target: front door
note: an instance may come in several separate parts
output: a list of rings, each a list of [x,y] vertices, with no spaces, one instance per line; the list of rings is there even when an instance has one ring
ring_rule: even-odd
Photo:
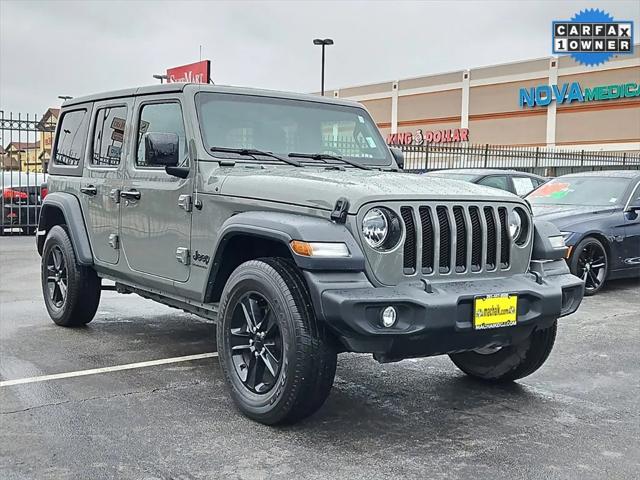
[[[189,259],[191,220],[190,203],[193,187],[193,170],[185,180],[167,174],[164,168],[150,166],[145,164],[144,134],[148,132],[177,133],[180,142],[179,153],[182,166],[188,166],[190,161],[187,154],[185,127],[180,98],[169,99],[164,95],[159,98],[148,96],[136,100],[134,126],[136,134],[132,136],[134,145],[127,160],[126,173],[121,192],[121,241],[129,272],[134,277],[144,277],[149,285],[149,280],[164,283],[171,281],[186,282],[190,276]]]
[[[130,118],[134,102],[130,99],[97,103],[94,108],[91,129],[89,155],[85,162],[85,168],[80,189],[80,197],[94,255],[98,262],[117,264],[119,260],[119,193],[122,183],[122,161],[124,153],[129,146],[127,142],[130,125]]]
[[[633,190],[626,204],[625,221],[625,237],[623,243],[623,268],[628,268],[640,272],[640,209],[632,209],[629,207],[640,207],[640,183],[638,183]]]

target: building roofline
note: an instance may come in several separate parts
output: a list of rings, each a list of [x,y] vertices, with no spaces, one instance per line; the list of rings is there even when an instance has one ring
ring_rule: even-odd
[[[558,59],[568,57],[571,55],[550,55],[548,56],[531,58],[531,59],[516,60],[508,62],[476,66],[476,67],[437,72],[401,78],[397,78],[393,80],[384,80],[373,82],[334,88],[327,88],[326,91],[338,91],[355,88],[367,87],[389,83],[406,81],[452,74],[457,73],[472,72],[475,70],[479,70],[491,68],[501,67],[545,60]],[[640,43],[636,43],[634,46],[634,52],[640,49]],[[599,66],[595,66],[593,71],[598,71]]]

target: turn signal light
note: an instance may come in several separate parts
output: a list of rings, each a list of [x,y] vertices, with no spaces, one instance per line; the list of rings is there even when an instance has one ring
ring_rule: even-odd
[[[291,249],[297,254],[301,256],[312,257],[332,258],[333,257],[348,257],[350,254],[346,244],[342,243],[324,242],[309,242],[294,240],[290,242]]]

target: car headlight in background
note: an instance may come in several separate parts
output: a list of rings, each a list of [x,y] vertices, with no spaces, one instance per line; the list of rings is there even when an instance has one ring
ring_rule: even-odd
[[[529,218],[522,208],[516,207],[509,213],[508,224],[510,236],[517,245],[523,245],[527,241],[529,229]]]
[[[388,209],[379,207],[375,207],[368,211],[365,215],[362,222],[362,233],[365,240],[369,246],[377,250],[383,251],[392,249],[399,243],[402,233],[402,226],[400,218],[392,211]]]
[[[560,232],[563,238],[565,243],[566,243],[573,234],[575,232],[563,231],[561,232]]]

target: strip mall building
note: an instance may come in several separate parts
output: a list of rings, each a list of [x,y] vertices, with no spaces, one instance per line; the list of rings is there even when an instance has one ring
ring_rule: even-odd
[[[519,146],[553,146],[591,150],[640,152],[640,45],[635,45],[634,55],[621,55],[601,65],[589,67],[577,63],[569,56],[546,58],[352,87],[325,92],[326,95],[360,101],[368,108],[389,143],[404,144],[469,142],[475,144],[493,144]]]

